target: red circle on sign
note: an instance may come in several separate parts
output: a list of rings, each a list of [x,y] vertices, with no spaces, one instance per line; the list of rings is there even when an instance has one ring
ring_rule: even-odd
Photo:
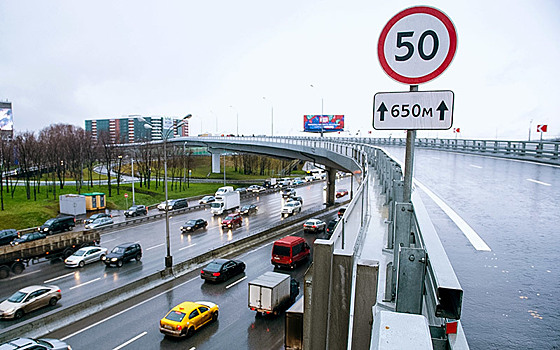
[[[455,28],[452,22],[444,13],[437,9],[425,6],[418,6],[406,9],[395,15],[384,27],[380,35],[378,43],[378,57],[383,70],[392,78],[400,82],[413,85],[427,82],[439,76],[450,64],[455,54],[457,45],[457,36]],[[384,49],[385,41],[389,32],[394,25],[403,18],[413,14],[419,14],[417,13],[427,14],[435,17],[440,20],[448,31],[450,43],[448,52],[444,60],[441,65],[430,73],[420,77],[408,77],[395,72],[389,65],[385,56]]]
[[[124,195],[125,198],[128,198],[128,194],[126,192]]]

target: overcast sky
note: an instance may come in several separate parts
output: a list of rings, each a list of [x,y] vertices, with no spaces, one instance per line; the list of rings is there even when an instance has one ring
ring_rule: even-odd
[[[275,1],[14,1],[0,0],[0,99],[13,102],[14,127],[16,131],[38,131],[53,123],[68,123],[83,127],[86,119],[118,118],[129,114],[181,117],[191,112],[191,133],[237,133],[270,135],[272,108],[274,135],[299,135],[303,130],[303,114],[321,114],[321,99],[325,114],[344,114],[347,131],[365,135],[372,129],[373,96],[376,92],[409,91],[409,86],[395,81],[384,73],[377,58],[377,43],[381,31],[390,18],[405,8],[418,5],[433,6],[446,13],[454,23],[458,36],[458,48],[453,62],[439,78],[419,86],[419,90],[451,90],[455,92],[454,127],[460,127],[460,138],[509,139],[526,140],[532,124],[532,139],[537,139],[536,125],[548,124],[548,131],[543,138],[560,137],[560,40],[560,0],[464,1],[314,1],[291,0]],[[453,131],[421,131],[418,136],[454,138]],[[373,136],[404,137],[403,131],[372,131]]]

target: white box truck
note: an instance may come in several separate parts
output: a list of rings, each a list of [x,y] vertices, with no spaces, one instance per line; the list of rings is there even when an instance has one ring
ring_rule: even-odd
[[[269,178],[265,180],[263,184],[263,187],[268,188],[276,188],[278,186],[276,178]]]
[[[212,215],[221,215],[225,213],[239,209],[240,205],[240,196],[239,192],[233,191],[234,190],[225,192],[220,195],[216,196],[216,201],[210,204],[211,210]]]
[[[281,311],[285,310],[292,304],[299,293],[299,283],[291,278],[290,275],[273,272],[267,272],[248,283],[248,307],[252,310],[262,314],[269,314],[278,315]]]

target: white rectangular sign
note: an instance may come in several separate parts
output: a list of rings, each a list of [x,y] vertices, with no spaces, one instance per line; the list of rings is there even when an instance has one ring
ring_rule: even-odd
[[[378,93],[374,95],[373,120],[373,127],[377,130],[446,130],[452,128],[452,122],[454,95],[453,91],[423,91],[419,92],[400,92]]]

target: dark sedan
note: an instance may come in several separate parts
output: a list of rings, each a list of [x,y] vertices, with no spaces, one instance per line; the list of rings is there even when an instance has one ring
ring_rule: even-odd
[[[189,220],[184,224],[180,227],[182,233],[188,233],[193,232],[198,229],[201,228],[203,229],[207,227],[208,223],[206,220],[202,219],[193,219]]]
[[[201,278],[207,281],[218,282],[227,280],[236,275],[243,273],[246,267],[244,262],[238,260],[216,259],[210,263],[205,267],[201,271]]]
[[[253,204],[249,204],[251,205],[245,205],[241,207],[240,212],[243,215],[248,215],[252,213],[256,213],[258,209],[257,205]]]
[[[37,240],[46,238],[46,235],[38,232],[34,232],[36,233],[30,233],[21,235],[20,238],[16,238],[15,240],[11,242],[11,245],[14,246],[20,244]]]

